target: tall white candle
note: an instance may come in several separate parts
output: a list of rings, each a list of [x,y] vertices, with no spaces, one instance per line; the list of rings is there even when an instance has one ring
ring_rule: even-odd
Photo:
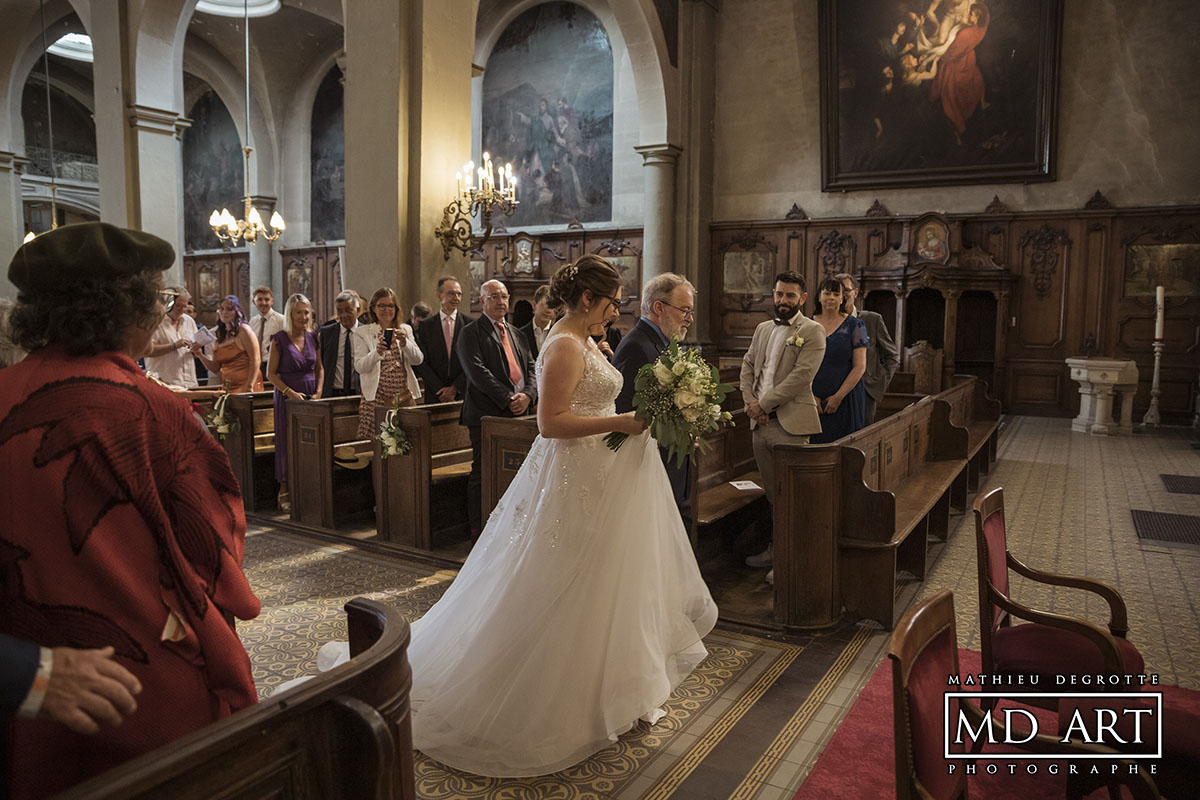
[[[1162,340],[1164,335],[1165,292],[1164,287],[1160,285],[1156,289],[1156,312],[1155,335],[1155,340]]]

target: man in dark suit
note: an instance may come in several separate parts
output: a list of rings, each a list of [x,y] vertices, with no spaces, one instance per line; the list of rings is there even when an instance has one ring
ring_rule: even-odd
[[[846,307],[849,313],[856,315],[862,320],[867,330],[868,342],[866,358],[867,366],[864,378],[866,397],[865,422],[869,425],[874,421],[878,403],[886,392],[887,388],[899,365],[899,352],[880,314],[857,308],[858,288],[851,274],[841,273],[834,277],[843,284],[846,298]]]
[[[468,427],[472,449],[472,467],[468,481],[468,513],[473,536],[481,529],[481,421],[484,416],[516,417],[528,413],[536,400],[536,388],[533,361],[525,338],[505,321],[509,303],[509,293],[500,281],[490,280],[481,286],[481,302],[484,313],[464,329],[456,346],[458,358],[467,377],[467,387],[459,423]]]
[[[462,398],[466,390],[466,376],[455,353],[461,332],[471,320],[458,312],[463,293],[459,282],[455,277],[446,275],[438,279],[437,294],[440,306],[439,313],[423,321],[415,334],[416,341],[425,357],[423,363],[415,367],[417,375],[423,379],[425,403],[449,402]]]
[[[520,328],[520,332],[525,336],[532,358],[536,361],[543,343],[556,319],[555,311],[547,306],[547,301],[549,290],[549,285],[543,285],[538,287],[533,296],[534,306],[533,316],[530,322]]]
[[[321,396],[325,398],[360,394],[359,375],[353,364],[352,345],[353,330],[358,327],[359,302],[357,294],[351,291],[344,291],[335,298],[335,319],[321,326],[318,331],[318,343],[324,371],[324,377]]]
[[[612,364],[620,370],[624,378],[623,387],[616,401],[617,413],[632,411],[636,376],[641,367],[656,360],[669,344],[672,338],[683,338],[694,317],[695,292],[693,286],[684,277],[674,273],[666,273],[650,279],[642,289],[641,318],[621,340],[612,358]],[[660,448],[660,452],[684,526],[690,532],[693,517],[690,484],[691,459],[686,460],[680,468],[667,458],[666,449]]]

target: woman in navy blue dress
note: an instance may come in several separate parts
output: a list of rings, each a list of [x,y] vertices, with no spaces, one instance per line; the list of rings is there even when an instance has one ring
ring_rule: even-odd
[[[812,391],[820,406],[821,433],[810,438],[810,443],[830,443],[865,426],[866,393],[863,378],[865,373],[868,336],[864,323],[855,316],[847,313],[843,285],[835,278],[827,278],[820,283],[818,290],[819,312],[812,317],[824,327],[826,335],[826,349],[822,363],[813,380]]]

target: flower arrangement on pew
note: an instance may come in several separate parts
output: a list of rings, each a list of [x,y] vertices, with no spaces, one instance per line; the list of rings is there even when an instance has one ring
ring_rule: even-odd
[[[707,446],[702,437],[724,424],[733,424],[731,414],[721,410],[721,404],[733,387],[720,382],[718,369],[705,362],[698,350],[681,350],[677,339],[673,339],[666,350],[655,362],[642,366],[636,377],[633,403],[636,418],[648,424],[651,434],[679,466],[696,448],[705,453]],[[604,438],[610,449],[618,450],[629,434],[613,432]]]
[[[204,420],[214,432],[218,439],[223,441],[227,435],[240,430],[240,422],[232,413],[226,410],[226,404],[230,394],[224,394],[216,399],[212,409]]]
[[[398,406],[394,404],[384,417],[384,421],[380,423],[380,432],[378,438],[382,446],[382,458],[398,455],[408,455],[411,450],[411,443],[405,431],[401,426],[397,417]]]

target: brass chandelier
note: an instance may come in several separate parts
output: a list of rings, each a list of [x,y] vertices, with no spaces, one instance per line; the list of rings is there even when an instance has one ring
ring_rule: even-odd
[[[489,238],[493,228],[492,215],[497,209],[506,215],[512,215],[520,202],[516,199],[516,180],[513,176],[511,164],[507,164],[501,169],[495,169],[489,153],[485,151],[482,155],[483,164],[477,168],[478,187],[474,182],[476,168],[473,161],[469,161],[462,172],[456,173],[456,197],[445,207],[442,222],[434,232],[443,245],[444,257],[448,261],[452,249],[457,249],[465,254]],[[477,238],[472,234],[471,216],[480,215],[484,230],[481,236]]]
[[[285,221],[277,210],[273,212],[268,225],[264,225],[260,214],[252,204],[249,182],[250,155],[254,148],[250,147],[250,84],[249,61],[249,11],[248,0],[243,1],[245,71],[245,105],[246,145],[242,148],[244,156],[244,182],[245,188],[243,217],[239,219],[233,217],[227,207],[219,211],[213,210],[209,219],[210,226],[219,240],[235,247],[242,239],[248,244],[254,244],[260,235],[270,242],[276,241],[286,228]]]

